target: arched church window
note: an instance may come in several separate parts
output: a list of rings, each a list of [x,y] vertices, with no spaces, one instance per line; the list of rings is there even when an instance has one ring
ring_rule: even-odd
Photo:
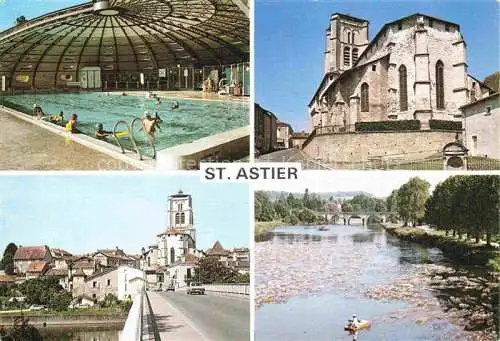
[[[406,111],[408,108],[407,86],[407,71],[405,66],[401,65],[399,68],[399,89],[400,111]]]
[[[347,32],[347,42],[350,43],[351,43],[351,33],[349,32]]]
[[[180,215],[180,222],[181,224],[185,224],[185,214],[183,211]]]
[[[443,62],[439,60],[436,64],[436,71],[435,69],[436,77],[436,107],[439,109],[444,109],[444,67]]]
[[[172,247],[171,246],[170,253],[170,262],[171,264],[175,262],[175,249]]]
[[[351,43],[354,44],[355,42],[355,34],[353,31],[352,36],[352,38]]]
[[[348,47],[344,47],[344,66],[350,67],[348,66],[350,66],[350,48]]]
[[[152,266],[151,265],[151,260],[149,256],[147,259],[148,267]]]
[[[181,220],[181,215],[180,213],[176,213],[175,216],[175,225],[179,225]]]
[[[356,63],[358,59],[358,50],[357,48],[353,48],[352,53],[352,59],[353,65],[356,64]]]
[[[368,112],[369,110],[369,87],[367,83],[363,83],[361,86],[361,112]]]

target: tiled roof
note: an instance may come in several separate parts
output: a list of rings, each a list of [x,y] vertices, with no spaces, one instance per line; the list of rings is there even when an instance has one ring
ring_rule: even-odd
[[[218,241],[216,241],[212,247],[206,251],[207,255],[227,255],[229,252],[223,248],[220,242]]]
[[[74,269],[81,268],[93,268],[94,266],[94,261],[92,258],[88,257],[80,257],[74,260],[73,261],[73,267]]]
[[[30,263],[27,268],[27,272],[34,273],[39,273],[43,272],[48,263],[44,262],[32,262],[34,263]]]
[[[68,271],[64,269],[57,269],[53,268],[49,270],[45,273],[45,276],[66,276],[68,275]]]
[[[86,275],[83,271],[82,269],[80,269],[76,270],[75,272],[73,272],[72,276],[77,277],[85,277]]]
[[[44,259],[46,255],[47,252],[49,252],[49,248],[45,244],[45,246],[23,247],[19,247],[16,252],[14,256],[14,260],[35,260]]]
[[[51,248],[50,251],[52,256],[56,258],[65,258],[70,257],[73,255],[67,251],[63,249],[57,248]]]
[[[105,270],[100,272],[95,273],[89,276],[85,279],[85,281],[89,281],[90,280],[101,276],[109,273],[113,271],[117,270],[117,268],[109,268]]]
[[[183,264],[188,265],[193,265],[197,263],[199,258],[192,254],[189,254],[184,257],[184,260],[180,260],[174,263],[177,265]]]

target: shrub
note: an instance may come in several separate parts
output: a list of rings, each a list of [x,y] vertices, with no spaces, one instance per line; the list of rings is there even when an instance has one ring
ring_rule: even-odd
[[[438,120],[429,120],[429,123],[430,129],[441,130],[461,131],[462,129],[462,122],[460,121],[439,120]]]
[[[355,131],[363,131],[365,132],[370,131],[392,131],[415,130],[420,130],[420,120],[399,120],[397,121],[388,121],[366,122],[355,122]]]

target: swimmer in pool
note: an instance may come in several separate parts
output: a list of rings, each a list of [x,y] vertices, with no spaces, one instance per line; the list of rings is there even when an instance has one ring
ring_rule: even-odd
[[[105,140],[107,136],[111,135],[113,133],[110,131],[105,131],[102,123],[100,123],[96,125],[95,137],[98,139]]]
[[[42,108],[37,104],[34,104],[33,109],[33,116],[35,116],[39,119],[41,119],[46,115],[43,112]]]
[[[149,112],[146,112],[145,118],[142,121],[142,126],[139,130],[143,130],[146,134],[151,143],[154,143],[155,139],[155,135],[156,128],[161,131],[159,124],[161,121],[157,113],[154,118],[151,116]]]
[[[171,110],[175,110],[179,109],[179,103],[176,101],[172,104],[171,109]]]
[[[78,129],[77,128],[77,121],[78,117],[76,113],[72,113],[70,119],[66,125],[65,127],[67,131],[69,131],[72,133],[80,133],[82,132]]]
[[[52,123],[56,124],[60,124],[63,122],[64,118],[64,115],[62,110],[58,115],[55,115],[45,116],[40,119],[45,120],[47,120]]]

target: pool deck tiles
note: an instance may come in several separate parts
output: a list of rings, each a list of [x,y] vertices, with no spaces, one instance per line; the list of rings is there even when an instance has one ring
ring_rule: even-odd
[[[58,127],[42,122],[29,122],[32,118],[16,116],[0,107],[0,170],[119,170],[136,170],[141,168],[126,160],[112,157],[107,153],[85,146],[85,138],[97,141],[89,137],[72,135],[61,131],[57,133]],[[144,162],[137,159],[137,163]],[[50,133],[51,127],[54,131]],[[42,124],[47,126],[42,128]]]

